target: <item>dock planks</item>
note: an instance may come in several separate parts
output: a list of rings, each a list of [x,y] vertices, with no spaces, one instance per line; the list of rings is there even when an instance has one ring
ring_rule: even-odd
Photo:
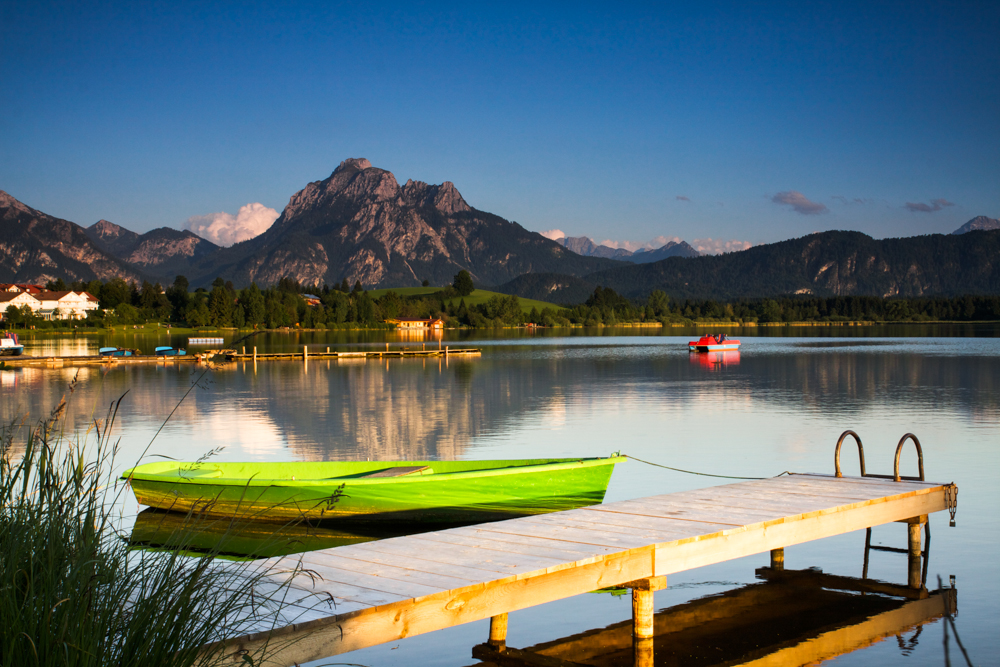
[[[327,602],[301,615],[292,626],[227,641],[234,650],[255,648],[270,637],[287,645],[274,659],[283,664],[309,661],[497,615],[602,588],[673,573],[947,509],[945,484],[809,474],[792,475],[682,492],[346,546],[302,554],[301,565],[314,572],[312,580],[296,580],[297,588],[312,589]],[[290,568],[300,557],[274,560],[275,569]]]

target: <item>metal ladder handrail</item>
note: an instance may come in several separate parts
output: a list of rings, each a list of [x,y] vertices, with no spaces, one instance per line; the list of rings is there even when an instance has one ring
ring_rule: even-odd
[[[894,459],[894,470],[893,477],[894,481],[899,482],[905,479],[912,480],[925,481],[924,466],[923,461],[922,448],[919,441],[915,435],[911,433],[906,433],[900,440],[897,446]],[[917,451],[918,460],[919,478],[907,477],[901,477],[899,472],[901,452],[904,445],[908,439],[913,441]]]
[[[848,435],[852,436],[855,440],[858,446],[859,452],[861,477],[867,476],[866,473],[864,453],[862,442],[858,434],[852,430],[846,430],[840,436],[836,444],[835,457],[835,477],[843,477],[840,464],[840,455],[842,444],[845,439]]]

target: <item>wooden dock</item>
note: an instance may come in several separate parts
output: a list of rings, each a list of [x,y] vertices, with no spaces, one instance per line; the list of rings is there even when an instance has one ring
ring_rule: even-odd
[[[420,534],[311,552],[274,561],[275,573],[300,561],[312,576],[292,579],[294,599],[288,609],[290,625],[275,631],[257,633],[227,642],[227,653],[237,660],[244,650],[254,650],[270,637],[272,644],[285,646],[268,664],[302,663],[481,619],[492,618],[489,645],[503,651],[509,612],[612,586],[633,589],[633,634],[637,666],[652,664],[653,591],[666,587],[666,575],[769,551],[773,569],[783,570],[785,547],[891,522],[908,522],[908,584],[917,599],[928,596],[920,580],[921,528],[930,513],[954,507],[957,489],[953,484],[812,474],[791,475],[593,506],[581,509]]]
[[[0,359],[8,367],[42,367],[57,368],[66,366],[99,365],[113,366],[117,364],[193,363],[204,361],[201,355],[166,356],[142,355],[124,357],[110,357],[94,355],[56,356],[38,356],[22,355],[13,357],[4,357]]]
[[[391,347],[386,343],[385,349],[377,348],[364,350],[344,351],[331,350],[328,346],[326,350],[304,346],[300,352],[258,352],[255,347],[248,352],[245,347],[240,350],[223,350],[218,353],[229,361],[305,360],[370,359],[446,357],[458,356],[481,355],[481,348],[452,348],[448,346],[414,348],[410,347]]]
[[[0,358],[8,367],[34,366],[57,367],[81,365],[147,364],[152,363],[197,363],[208,361],[215,363],[221,361],[232,362],[334,360],[417,358],[481,355],[481,348],[450,348],[450,346],[425,348],[400,347],[392,348],[387,344],[384,350],[379,348],[367,350],[343,351],[303,347],[300,352],[259,352],[253,347],[249,353],[244,347],[239,351],[230,349],[216,350],[207,350],[180,356],[137,355],[124,357],[112,356],[48,356],[40,357],[24,355]]]

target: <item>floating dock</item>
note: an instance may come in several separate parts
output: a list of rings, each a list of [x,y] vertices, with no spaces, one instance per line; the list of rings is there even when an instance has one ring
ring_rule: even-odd
[[[428,348],[394,347],[387,345],[385,349],[377,348],[367,350],[343,351],[304,347],[300,352],[258,352],[255,347],[248,352],[245,347],[239,351],[231,349],[207,350],[197,353],[178,356],[137,355],[133,356],[35,356],[24,355],[0,358],[8,367],[35,366],[58,367],[81,365],[99,365],[165,363],[195,363],[204,362],[271,361],[360,359],[418,358],[481,355],[481,348],[453,348],[449,346]]]
[[[929,597],[921,578],[921,529],[930,513],[954,508],[958,490],[953,484],[812,474],[791,475],[593,506],[585,508],[321,550],[273,561],[275,572],[292,570],[299,562],[311,575],[293,577],[286,610],[289,626],[226,641],[226,652],[238,664],[245,651],[259,649],[265,641],[285,647],[270,657],[266,664],[303,663],[469,622],[492,618],[488,644],[496,655],[504,653],[508,613],[607,587],[632,588],[633,610],[632,635],[636,666],[653,664],[653,591],[665,588],[667,575],[746,556],[770,551],[772,570],[784,571],[784,548],[891,522],[908,523],[908,588],[915,600]]]
[[[4,357],[0,359],[7,367],[52,367],[57,368],[67,366],[94,365],[141,364],[166,363],[197,363],[203,360],[203,355],[162,356],[150,355],[140,355],[124,357],[118,357],[91,355],[59,356],[40,356],[22,355],[14,357]]]
[[[217,353],[229,361],[303,360],[354,359],[418,358],[481,355],[481,348],[452,348],[448,346],[414,348],[410,347],[391,347],[387,343],[384,349],[378,348],[350,351],[337,351],[330,348],[321,349],[315,346],[311,348],[304,346],[301,352],[258,352],[255,347],[248,352],[245,347],[238,352],[234,350],[222,350]]]

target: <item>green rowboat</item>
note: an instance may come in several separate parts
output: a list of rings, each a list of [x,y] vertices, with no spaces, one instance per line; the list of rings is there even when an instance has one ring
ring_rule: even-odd
[[[613,456],[605,458],[460,461],[228,463],[193,463],[159,462],[142,465],[126,471],[121,478],[128,480],[139,503],[162,510],[199,513],[211,517],[236,517],[257,521],[329,520],[334,519],[447,522],[484,521],[564,510],[602,503],[614,465],[626,457]]]

